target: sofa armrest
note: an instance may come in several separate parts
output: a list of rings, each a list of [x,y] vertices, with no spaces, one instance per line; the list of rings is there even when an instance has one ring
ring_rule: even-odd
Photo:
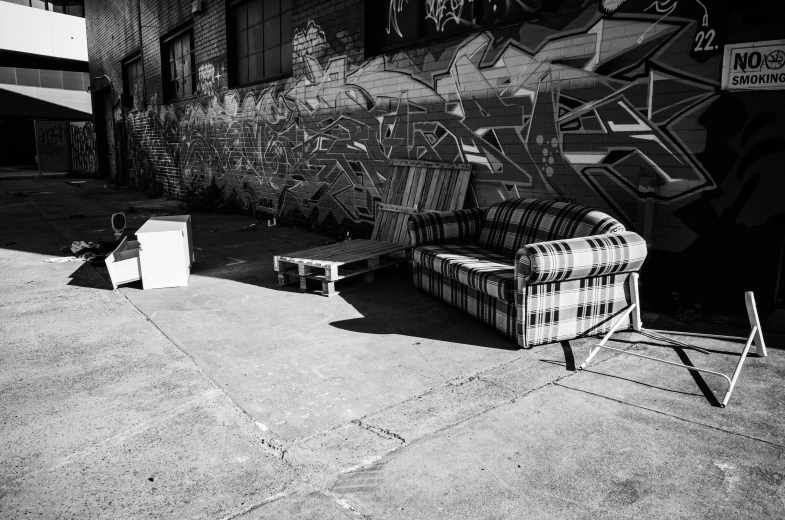
[[[474,242],[481,226],[486,210],[477,208],[452,211],[440,212],[432,211],[410,215],[408,222],[408,228],[411,239],[414,246],[437,244],[456,244]]]
[[[586,237],[542,242],[525,246],[517,252],[515,266],[516,275],[524,277],[526,284],[530,285],[595,277],[627,272],[635,272],[639,270],[648,254],[645,240],[636,233],[626,231]]]

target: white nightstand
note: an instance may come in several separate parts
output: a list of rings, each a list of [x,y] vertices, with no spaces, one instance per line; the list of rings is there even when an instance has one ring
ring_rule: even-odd
[[[143,288],[148,289],[170,287],[187,286],[191,266],[194,260],[191,225],[191,219],[189,215],[152,217],[136,232],[137,240],[139,244],[139,258]]]

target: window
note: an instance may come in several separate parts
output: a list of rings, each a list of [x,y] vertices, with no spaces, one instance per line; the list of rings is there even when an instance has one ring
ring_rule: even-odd
[[[188,28],[164,40],[162,57],[164,55],[164,97],[166,101],[173,101],[194,95],[196,88],[196,74],[194,65],[193,32],[192,28]]]
[[[17,4],[36,8],[80,17],[84,17],[84,0],[3,0]]]
[[[142,68],[142,61],[141,56],[136,56],[126,61],[123,65],[123,89],[125,101],[125,106],[135,109],[141,109],[144,97],[144,86]]]
[[[482,0],[467,1],[463,0],[435,1],[427,0],[366,0],[366,46],[372,54],[408,46],[421,42],[506,24],[540,18],[542,13],[558,11],[562,2],[558,0],[544,0],[535,7],[527,7],[525,2],[493,2]]]
[[[84,0],[47,0],[47,10],[81,17],[84,17]]]
[[[292,71],[292,0],[243,0],[230,3],[230,66],[231,84],[236,85],[243,85],[290,75]]]

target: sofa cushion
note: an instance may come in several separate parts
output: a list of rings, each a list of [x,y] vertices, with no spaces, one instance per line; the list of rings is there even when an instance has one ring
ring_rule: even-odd
[[[477,244],[484,249],[511,259],[522,246],[539,242],[589,236],[626,231],[625,227],[618,221],[605,213],[585,207],[569,203],[534,199],[509,199],[491,207],[488,211],[481,227]]]
[[[638,272],[647,256],[647,248],[645,240],[633,231],[595,236],[529,244],[520,250],[517,257],[519,275],[523,277],[528,285],[551,282],[594,277],[627,272]]]
[[[514,302],[515,284],[513,262],[502,256],[489,252],[476,246],[467,244],[461,245],[450,245],[445,244],[418,247],[414,249],[413,256],[414,263],[466,285],[471,288],[506,302]]]

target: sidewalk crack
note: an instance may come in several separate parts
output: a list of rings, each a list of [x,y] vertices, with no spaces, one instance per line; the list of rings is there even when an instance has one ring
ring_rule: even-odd
[[[319,492],[333,501],[345,509],[349,510],[350,512],[359,517],[366,520],[370,520],[370,517],[364,514],[360,511],[347,502],[348,501],[327,490],[320,490]]]
[[[383,438],[388,439],[393,439],[398,440],[401,444],[405,444],[406,440],[402,437],[396,433],[386,429],[368,424],[363,423],[359,418],[354,420],[350,421],[350,423],[373,433]]]

